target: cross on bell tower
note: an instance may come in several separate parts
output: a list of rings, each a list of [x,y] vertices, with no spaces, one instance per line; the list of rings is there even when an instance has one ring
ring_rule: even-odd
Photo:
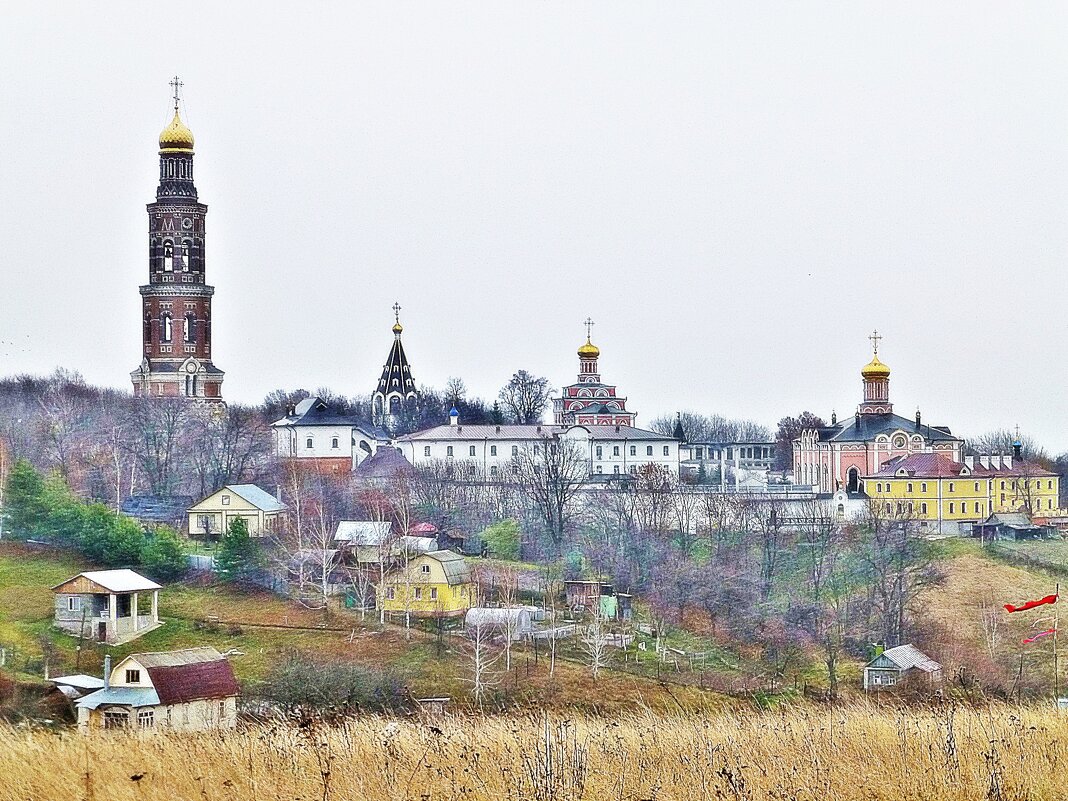
[[[177,74],[169,83],[173,90],[174,109],[177,113],[179,106],[179,95],[181,87],[184,85]]]
[[[878,351],[879,343],[883,337],[879,334],[877,330],[874,330],[872,334],[868,338],[872,343],[873,351],[873,355],[877,355]]]

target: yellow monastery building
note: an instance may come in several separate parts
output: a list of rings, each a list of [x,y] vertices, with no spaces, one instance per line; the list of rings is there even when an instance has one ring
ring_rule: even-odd
[[[410,559],[406,566],[388,575],[377,593],[379,608],[389,612],[406,612],[419,617],[446,617],[463,615],[473,604],[473,587],[469,569],[463,556],[450,551],[440,550],[422,554]]]
[[[937,453],[921,453],[898,457],[885,462],[880,470],[864,478],[864,490],[880,512],[899,516],[903,515],[945,532],[962,531],[996,513],[1021,512],[1034,519],[1056,515],[1059,503],[1059,476],[1034,464],[1021,460],[1018,449],[1014,456],[998,456],[965,457],[962,463]]]

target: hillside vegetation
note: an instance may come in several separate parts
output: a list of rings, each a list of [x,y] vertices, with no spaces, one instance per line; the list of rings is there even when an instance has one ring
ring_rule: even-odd
[[[370,716],[328,727],[321,724],[257,726],[226,735],[110,734],[91,738],[9,730],[1,732],[0,775],[4,777],[4,798],[44,801],[170,799],[175,801],[331,799],[466,799],[470,801],[616,799],[778,799],[856,801],[1019,799],[1052,799],[1068,797],[1068,720],[1052,711],[1001,706],[920,711],[862,706],[826,710],[790,709],[774,714],[642,714],[614,717],[559,716],[451,717],[431,723]]]

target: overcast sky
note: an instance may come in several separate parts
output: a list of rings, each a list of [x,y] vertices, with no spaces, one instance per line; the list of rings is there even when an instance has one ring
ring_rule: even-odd
[[[402,303],[405,343],[417,382],[438,386],[459,375],[473,392],[490,398],[518,367],[546,375],[558,387],[573,380],[585,316],[593,316],[604,380],[617,384],[642,423],[682,408],[769,423],[802,410],[850,415],[861,397],[859,370],[871,355],[867,334],[878,327],[896,409],[969,436],[1017,424],[1055,451],[1066,450],[1064,343],[1068,241],[1068,7],[1063,3],[731,3],[289,3],[31,3],[0,25],[0,375],[74,368],[94,383],[125,387],[140,358],[140,284],[148,281],[145,204],[155,197],[158,133],[171,116],[168,79],[177,72],[185,83],[183,116],[196,136],[196,183],[208,213],[207,277],[214,286],[214,354],[228,399],[257,403],[270,389],[327,386],[349,395],[371,393],[390,344],[393,301]]]

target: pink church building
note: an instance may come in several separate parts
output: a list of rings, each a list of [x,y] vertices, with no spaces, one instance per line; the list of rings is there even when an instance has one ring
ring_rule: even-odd
[[[893,458],[919,453],[937,453],[959,463],[962,459],[964,441],[954,436],[948,427],[924,424],[918,410],[913,420],[894,414],[889,395],[890,368],[880,361],[877,354],[878,338],[877,332],[872,338],[875,345],[873,359],[861,370],[864,398],[852,419],[839,422],[833,414],[830,426],[805,429],[793,443],[794,480],[799,485],[813,485],[818,493],[832,493],[842,489],[854,494],[863,490],[862,477],[877,473],[884,464]]]
[[[618,397],[616,386],[603,383],[598,366],[600,351],[590,340],[590,328],[593,324],[591,320],[587,320],[587,342],[578,348],[579,372],[576,383],[563,388],[562,397],[554,400],[554,421],[556,425],[596,425],[635,426],[636,413],[626,410],[626,397]]]

